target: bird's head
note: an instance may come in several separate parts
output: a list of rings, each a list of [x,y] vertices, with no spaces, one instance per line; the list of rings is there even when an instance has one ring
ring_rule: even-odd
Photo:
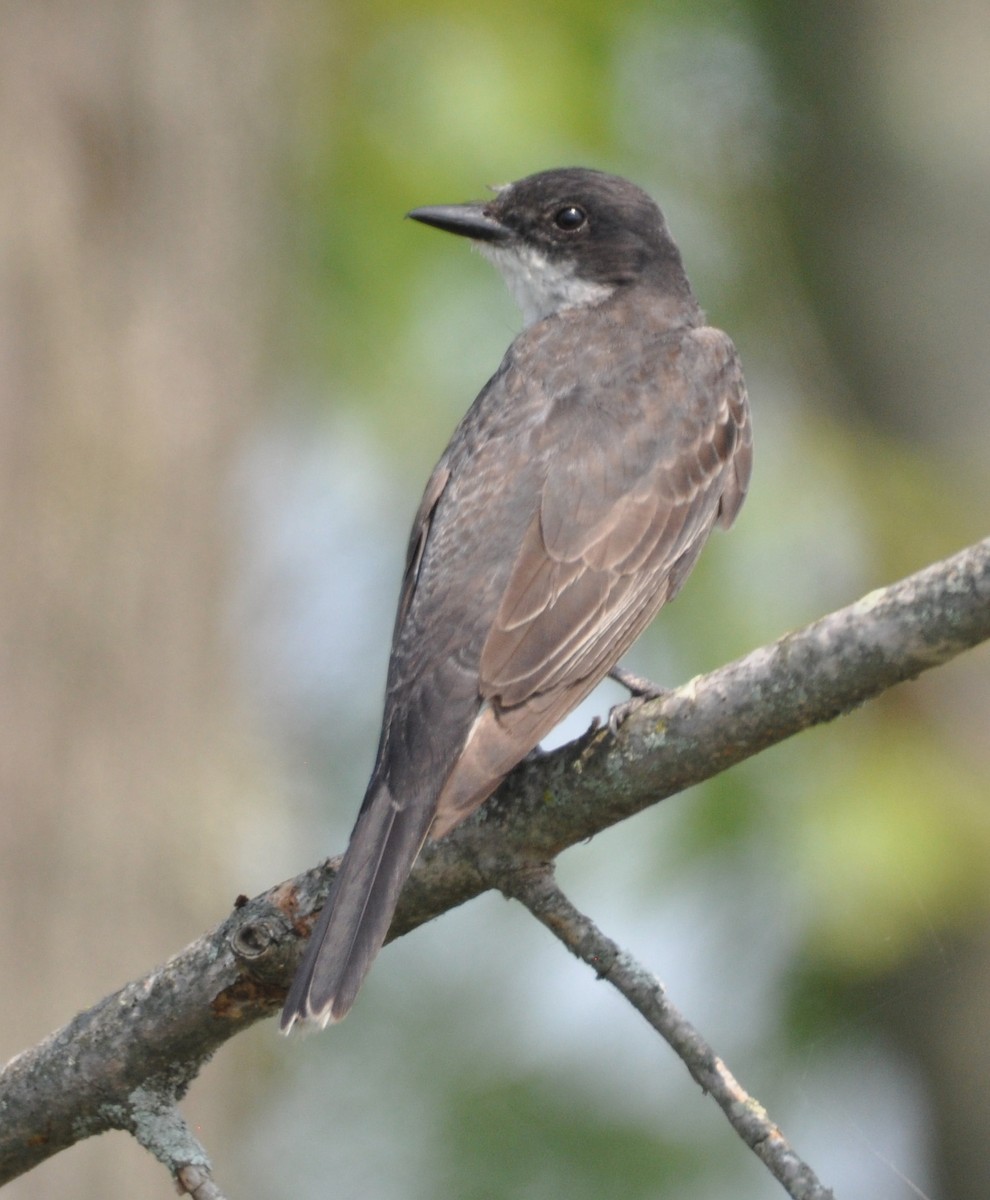
[[[567,308],[600,303],[624,286],[643,283],[674,295],[691,296],[678,251],[658,206],[641,188],[622,178],[586,168],[563,168],[541,172],[497,188],[491,200],[415,209],[407,215],[416,220],[469,238],[500,269],[528,324]]]

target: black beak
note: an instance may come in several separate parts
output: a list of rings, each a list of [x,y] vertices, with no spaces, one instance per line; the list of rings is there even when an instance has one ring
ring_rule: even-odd
[[[511,235],[511,231],[499,222],[485,213],[485,205],[480,202],[466,204],[424,207],[410,211],[406,216],[421,222],[449,232],[481,241],[496,242],[504,240]]]

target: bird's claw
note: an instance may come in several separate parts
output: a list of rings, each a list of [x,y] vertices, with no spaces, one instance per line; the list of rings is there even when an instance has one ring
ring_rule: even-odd
[[[648,701],[660,698],[668,694],[668,690],[641,676],[635,674],[619,666],[615,666],[608,675],[631,693],[629,699],[612,707],[607,720],[608,727],[613,736],[617,734],[619,727],[630,715]]]

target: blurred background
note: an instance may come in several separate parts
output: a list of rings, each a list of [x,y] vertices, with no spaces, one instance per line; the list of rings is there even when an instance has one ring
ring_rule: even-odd
[[[0,516],[0,1060],[17,1052],[221,920],[238,892],[254,893],[343,847],[371,764],[404,540],[425,479],[451,431],[520,326],[500,280],[463,244],[401,220],[411,206],[478,198],[488,185],[557,165],[593,165],[632,177],[662,203],[702,305],[738,342],[757,428],[754,489],[733,533],[715,538],[682,595],[626,662],[673,686],[988,534],[990,406],[990,11],[982,0],[812,3],[504,0],[496,7],[430,0],[0,3]],[[559,872],[574,901],[650,967],[841,1200],[984,1200],[990,1192],[990,654],[985,647],[566,854]],[[185,1103],[229,1195],[254,1200],[339,1194],[391,1198],[764,1200],[781,1192],[644,1023],[516,907],[489,895],[388,948],[348,1022],[316,1039],[283,1041],[269,1022],[225,1048]],[[123,1134],[84,1143],[8,1188],[11,1200],[171,1196],[169,1178]],[[622,696],[603,688],[554,740],[571,737]]]

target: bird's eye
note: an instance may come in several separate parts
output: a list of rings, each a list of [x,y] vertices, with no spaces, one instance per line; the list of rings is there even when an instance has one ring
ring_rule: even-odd
[[[568,205],[557,211],[554,217],[554,222],[558,228],[566,232],[573,232],[582,227],[587,221],[586,213],[582,208],[576,205]]]

